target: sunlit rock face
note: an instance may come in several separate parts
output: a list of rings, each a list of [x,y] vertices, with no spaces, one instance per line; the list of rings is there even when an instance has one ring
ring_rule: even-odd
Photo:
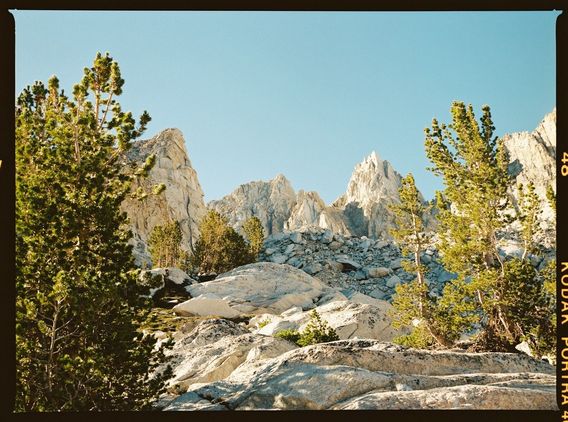
[[[156,161],[147,178],[135,183],[134,189],[140,186],[150,192],[153,185],[162,183],[167,187],[160,195],[150,195],[143,200],[127,198],[122,205],[122,210],[127,213],[133,235],[131,242],[134,246],[134,255],[138,264],[150,264],[150,257],[147,246],[147,241],[150,233],[156,225],[163,225],[172,221],[178,221],[182,232],[182,247],[188,251],[191,246],[199,237],[198,226],[206,211],[203,192],[198,179],[197,173],[192,165],[187,152],[183,135],[178,129],[166,129],[151,139],[134,142],[128,153],[128,159],[141,166],[150,154],[156,154]]]
[[[326,205],[317,192],[305,192],[301,189],[297,195],[295,204],[291,211],[290,215],[284,226],[285,230],[292,230],[307,226],[318,225],[319,223],[321,213],[325,210]]]
[[[208,203],[208,207],[228,218],[229,224],[239,230],[244,222],[250,217],[255,216],[260,219],[266,235],[283,231],[285,224],[296,201],[296,194],[290,183],[283,175],[280,174],[270,181],[254,181],[240,185],[235,191],[219,200],[215,200]]]
[[[531,132],[519,132],[503,136],[503,141],[510,158],[509,172],[516,178],[516,182],[525,186],[530,182],[534,183],[536,192],[540,198],[543,211],[541,216],[541,220],[544,231],[543,239],[544,243],[552,243],[555,236],[555,213],[546,198],[546,191],[549,185],[556,193],[556,107],[550,113],[546,115],[535,130]],[[513,189],[512,194],[515,201],[519,198],[517,191]]]
[[[216,343],[224,351],[222,368],[233,365],[220,375],[204,371],[187,374],[179,395],[173,395],[162,403],[166,410],[182,411],[197,410],[257,410],[268,409],[291,410],[321,410],[362,409],[366,410],[401,409],[489,409],[502,410],[557,409],[554,367],[521,354],[491,353],[476,354],[452,351],[431,351],[412,349],[372,339],[351,339],[286,350],[279,344],[261,345],[270,352],[265,359],[249,358],[241,344],[255,345],[272,337],[255,340],[244,339],[251,334],[245,334],[238,337],[225,337]],[[242,349],[237,358],[229,359],[226,351],[238,350]]]

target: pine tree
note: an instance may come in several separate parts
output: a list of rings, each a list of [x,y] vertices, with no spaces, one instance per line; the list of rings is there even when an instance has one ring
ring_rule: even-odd
[[[523,241],[524,250],[521,259],[524,260],[529,253],[537,252],[536,237],[542,232],[539,221],[539,217],[542,213],[540,202],[540,199],[536,193],[533,182],[528,182],[526,190],[522,184],[519,184],[518,188],[519,208],[517,217],[521,224],[521,237]]]
[[[523,283],[533,276],[528,266],[515,263],[506,263],[499,250],[498,235],[512,219],[508,213],[509,205],[507,192],[512,186],[512,179],[508,173],[508,157],[501,140],[494,136],[494,129],[489,106],[482,107],[483,114],[478,125],[471,105],[466,107],[462,102],[453,102],[451,110],[453,122],[449,125],[439,125],[435,118],[431,128],[427,128],[425,144],[427,156],[434,165],[432,169],[435,174],[443,177],[445,189],[437,198],[439,210],[439,248],[443,262],[447,269],[458,274],[458,278],[444,287],[444,296],[440,301],[450,312],[450,320],[456,321],[461,331],[467,331],[475,325],[477,313],[483,328],[483,333],[478,338],[479,348],[498,350],[513,350],[527,330],[521,314],[526,310],[524,317],[531,316],[530,310],[511,307],[511,292],[516,291],[517,300],[522,300],[523,295],[533,298],[535,293],[531,284]],[[473,313],[470,307],[463,308],[464,304],[476,305],[477,311]]]
[[[260,221],[257,217],[253,216],[245,221],[242,227],[248,241],[249,245],[249,251],[252,256],[256,260],[261,249],[263,245],[264,237],[264,231],[262,225]]]
[[[551,259],[544,265],[539,274],[539,278],[542,283],[542,300],[537,304],[539,305],[533,325],[530,331],[524,338],[528,343],[534,356],[540,358],[545,355],[551,356],[553,361],[557,358],[555,356],[557,337],[557,326],[556,311],[557,307],[556,294],[556,259]]]
[[[179,222],[174,221],[161,226],[159,225],[153,228],[148,239],[148,247],[155,267],[174,267],[181,268],[185,266],[187,258],[187,253],[181,248],[182,234]]]
[[[193,248],[192,254],[189,259],[189,263],[193,272],[201,274],[219,274],[230,270],[236,267],[250,263],[254,261],[254,257],[250,254],[249,249],[243,237],[239,234],[228,224],[227,219],[223,217],[216,211],[210,210],[203,219],[199,227],[200,236]]]
[[[145,408],[163,387],[163,377],[150,378],[150,373],[164,358],[162,350],[153,351],[155,340],[149,336],[144,337],[138,329],[144,319],[148,302],[142,298],[147,291],[138,284],[131,247],[126,244],[131,235],[128,229],[126,215],[119,210],[120,204],[129,192],[131,180],[139,176],[124,173],[125,153],[133,139],[141,135],[150,119],[145,111],[137,126],[130,112],[123,112],[116,99],[122,92],[123,81],[118,64],[108,55],[98,53],[91,68],[85,68],[82,81],[74,86],[72,98],[65,96],[56,77],[50,78],[47,87],[40,81],[25,89],[18,98],[16,112],[16,390],[15,411],[106,410],[129,410]]]
[[[546,197],[551,208],[555,211],[556,211],[556,195],[552,186],[550,185],[548,185],[546,189]]]
[[[412,173],[402,179],[400,191],[400,204],[393,205],[389,208],[394,212],[396,229],[392,229],[390,232],[394,239],[401,245],[403,255],[411,255],[413,260],[402,260],[402,267],[409,273],[416,272],[416,279],[407,284],[401,284],[396,287],[393,302],[393,307],[395,311],[393,326],[413,326],[413,332],[409,335],[397,340],[408,345],[422,347],[435,343],[442,345],[448,345],[448,341],[436,326],[434,313],[435,309],[435,304],[427,286],[425,278],[427,267],[421,263],[421,256],[430,242],[430,237],[424,230],[424,219],[428,208],[422,202]],[[414,326],[418,320],[420,325]]]

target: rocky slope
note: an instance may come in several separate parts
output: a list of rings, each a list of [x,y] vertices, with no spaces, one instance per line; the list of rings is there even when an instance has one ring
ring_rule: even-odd
[[[530,182],[534,183],[536,191],[540,198],[543,209],[541,220],[544,230],[543,243],[550,245],[554,243],[555,233],[555,212],[550,206],[546,197],[546,190],[550,185],[556,193],[556,107],[552,112],[546,115],[537,128],[531,132],[520,132],[503,136],[504,144],[509,154],[511,163],[509,167],[510,173],[515,176],[517,182],[525,185]],[[517,199],[517,191],[512,191],[513,198]]]
[[[259,260],[288,264],[315,276],[329,286],[340,289],[345,296],[350,297],[357,292],[365,294],[377,299],[390,300],[397,285],[412,280],[415,275],[405,272],[401,266],[402,255],[397,245],[391,241],[344,235],[317,227],[304,227],[298,231],[279,233],[266,238]],[[434,292],[440,293],[445,283],[455,277],[453,274],[446,272],[440,263],[436,249],[428,249],[422,255],[422,261],[428,268],[427,279],[429,283],[433,283],[432,288]]]
[[[134,142],[128,153],[128,159],[141,166],[149,155],[156,154],[156,161],[148,177],[133,187],[141,186],[149,191],[153,185],[164,183],[167,189],[159,195],[150,195],[142,201],[129,198],[122,203],[122,210],[127,212],[133,234],[134,255],[138,264],[150,263],[150,257],[147,248],[147,239],[154,226],[166,224],[171,221],[179,221],[183,237],[182,247],[187,250],[198,239],[198,224],[205,214],[206,210],[201,187],[195,170],[192,166],[186,149],[183,134],[177,129],[166,129],[151,139],[143,141]]]
[[[286,264],[257,263],[237,268],[210,282],[198,283],[170,268],[165,274],[173,280],[164,284],[183,285],[191,298],[172,310],[188,319],[173,333],[174,347],[165,353],[174,372],[167,385],[167,391],[154,406],[169,410],[353,409],[556,409],[555,368],[546,362],[536,360],[522,353],[467,353],[459,349],[436,351],[419,350],[395,345],[390,342],[403,332],[392,329],[390,322],[390,303],[357,293],[348,298],[338,289]],[[285,329],[304,330],[313,308],[337,333],[341,340],[302,348],[275,335]],[[203,299],[215,299],[214,307],[201,306]],[[168,337],[164,332],[155,332],[162,341]],[[223,317],[218,313],[233,312]],[[156,371],[165,369],[166,363]]]

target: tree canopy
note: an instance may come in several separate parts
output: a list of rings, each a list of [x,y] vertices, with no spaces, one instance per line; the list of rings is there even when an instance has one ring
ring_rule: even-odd
[[[119,211],[120,204],[130,192],[131,180],[144,175],[152,165],[151,160],[135,173],[125,171],[125,153],[133,140],[143,133],[151,117],[144,111],[137,124],[130,112],[124,112],[117,101],[124,84],[118,63],[111,56],[98,53],[91,68],[85,68],[82,80],[73,87],[71,98],[66,96],[55,76],[45,86],[41,81],[25,88],[17,99],[16,124],[16,411],[105,410],[130,410],[146,408],[164,386],[162,376],[151,378],[151,370],[163,360],[163,352],[154,350],[155,339],[141,334],[139,327],[149,304],[142,296],[148,291],[137,283],[137,274],[128,240],[131,236],[125,214]]]
[[[152,259],[154,267],[176,267],[184,269],[188,258],[188,253],[181,248],[182,238],[182,232],[178,221],[173,221],[162,225],[158,225],[153,228],[148,239],[148,246]]]
[[[200,274],[217,274],[228,271],[236,267],[254,262],[254,258],[250,252],[244,238],[231,227],[229,225],[227,219],[214,210],[210,210],[204,217],[199,226],[200,237],[193,247],[192,253],[189,259],[190,267],[193,272]]]
[[[249,251],[253,258],[256,259],[259,253],[262,248],[264,239],[264,230],[262,226],[261,222],[257,217],[253,216],[245,221],[242,228],[248,241],[249,247]]]
[[[443,178],[445,189],[437,194],[437,204],[439,208],[439,250],[446,268],[458,274],[458,278],[445,286],[443,297],[438,302],[438,311],[445,315],[444,319],[456,336],[471,330],[480,324],[483,332],[476,338],[481,349],[513,351],[515,345],[525,338],[539,320],[538,315],[542,310],[542,284],[532,266],[526,262],[527,253],[520,259],[507,260],[501,250],[499,240],[504,230],[513,219],[508,192],[513,188],[513,181],[508,172],[508,157],[502,141],[496,138],[489,105],[482,108],[482,116],[478,124],[471,105],[467,106],[461,102],[454,102],[451,107],[452,123],[448,125],[440,124],[434,118],[431,128],[425,129],[426,154],[433,164],[432,171]],[[538,212],[533,191],[529,190],[525,196],[526,204],[521,205],[525,251],[532,250]]]

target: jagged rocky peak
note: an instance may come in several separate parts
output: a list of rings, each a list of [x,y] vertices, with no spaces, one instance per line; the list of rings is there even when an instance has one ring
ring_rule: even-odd
[[[356,165],[348,185],[345,197],[346,202],[357,202],[362,206],[365,211],[369,211],[368,206],[382,200],[392,200],[399,197],[398,191],[401,185],[401,175],[395,171],[391,164],[386,160],[382,160],[374,150],[370,155],[365,158],[362,162]]]
[[[346,193],[339,197],[331,206],[336,209],[340,209],[349,232],[357,236],[366,236],[374,238],[390,238],[389,230],[394,226],[394,215],[388,205],[400,202],[399,190],[401,186],[402,177],[387,160],[380,159],[382,158],[374,151],[360,163],[356,165],[347,187]]]
[[[147,247],[147,239],[152,229],[157,225],[163,225],[171,221],[178,221],[182,231],[182,247],[187,250],[198,239],[198,224],[205,214],[206,209],[203,197],[203,192],[196,172],[192,165],[185,146],[185,140],[181,131],[177,129],[166,129],[150,139],[134,142],[127,154],[129,159],[140,165],[153,153],[156,157],[156,163],[147,177],[133,187],[141,186],[148,191],[152,186],[162,183],[167,187],[160,195],[149,195],[145,200],[139,200],[128,198],[122,203],[122,209],[127,212],[133,234],[131,242],[134,246],[134,253],[136,260],[139,265],[143,263],[149,264],[151,260]]]
[[[254,181],[240,185],[235,191],[219,200],[210,201],[207,206],[228,218],[230,225],[239,230],[245,220],[255,215],[261,221],[266,235],[281,232],[296,201],[296,194],[290,183],[283,174],[278,174],[275,178],[269,181]]]
[[[226,216],[232,226],[238,229],[247,218],[255,216],[261,220],[267,235],[287,231],[297,230],[304,227],[322,227],[338,234],[374,237],[389,237],[388,231],[393,225],[393,216],[387,206],[393,203],[399,202],[399,191],[402,177],[388,161],[381,159],[374,150],[369,156],[356,166],[348,184],[347,192],[339,197],[332,205],[327,206],[317,192],[301,190],[296,194],[288,181],[283,175],[279,175],[269,182],[261,181],[251,182],[241,185],[232,193],[217,201],[211,201],[208,206]]]

